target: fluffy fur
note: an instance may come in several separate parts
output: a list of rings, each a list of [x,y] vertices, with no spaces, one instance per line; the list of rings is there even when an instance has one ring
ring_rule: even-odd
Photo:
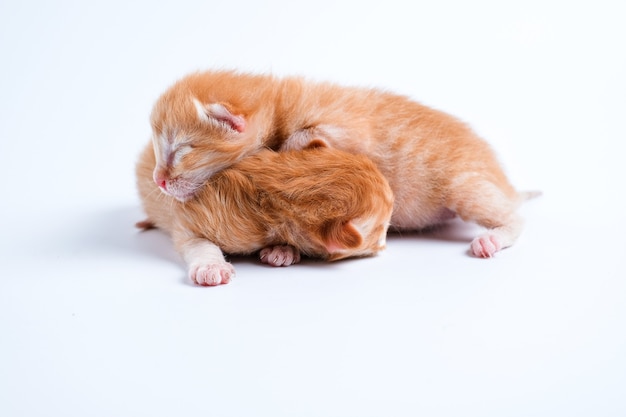
[[[154,144],[157,158],[154,179],[167,193],[182,201],[194,195],[205,181],[217,172],[266,147],[281,151],[303,149],[316,137],[333,148],[356,154],[365,154],[374,162],[389,182],[395,196],[392,227],[399,229],[422,229],[458,215],[464,220],[474,222],[489,230],[471,242],[471,252],[478,257],[491,257],[498,251],[513,244],[522,230],[522,220],[516,212],[518,205],[531,194],[518,193],[510,184],[489,146],[467,126],[452,116],[417,103],[405,97],[374,89],[343,87],[328,83],[313,83],[300,78],[279,78],[226,71],[210,71],[191,74],[174,84],[156,101],[151,118]]]
[[[270,150],[263,150],[214,175],[195,191],[195,196],[181,201],[161,192],[152,175],[156,165],[155,153],[151,142],[144,150],[137,165],[137,178],[139,191],[148,220],[137,224],[141,228],[159,227],[171,233],[175,245],[189,265],[189,273],[192,280],[202,285],[215,285],[229,282],[235,270],[225,261],[220,249],[230,254],[248,254],[266,248],[261,254],[261,261],[275,266],[288,265],[299,260],[300,254],[332,260],[353,256],[372,255],[383,249],[393,205],[392,193],[387,181],[368,158],[322,147],[312,147],[306,150],[276,153]]]

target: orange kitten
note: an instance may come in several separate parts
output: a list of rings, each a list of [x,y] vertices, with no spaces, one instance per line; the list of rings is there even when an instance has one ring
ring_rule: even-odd
[[[249,254],[266,247],[261,253],[261,261],[275,266],[288,265],[299,261],[300,253],[335,261],[346,257],[373,255],[384,247],[393,205],[392,193],[387,181],[368,158],[322,147],[279,153],[263,150],[214,175],[199,188],[194,190],[195,197],[180,201],[162,192],[152,178],[156,163],[153,147],[150,143],[143,152],[137,165],[138,188],[148,220],[138,223],[140,228],[160,227],[171,234],[176,248],[187,262],[191,279],[200,285],[215,285],[228,283],[234,273],[233,267],[224,260],[221,250],[233,254]]]
[[[452,116],[419,104],[405,97],[373,89],[343,87],[327,83],[308,82],[300,78],[279,78],[225,71],[210,71],[190,75],[177,82],[160,97],[153,109],[151,121],[157,158],[154,179],[163,190],[182,201],[195,194],[200,186],[215,173],[266,147],[281,151],[302,149],[314,138],[320,138],[328,146],[356,154],[365,154],[374,162],[389,182],[395,197],[392,227],[399,229],[421,229],[458,215],[464,220],[475,222],[489,230],[472,241],[470,250],[477,257],[491,257],[498,251],[513,244],[521,232],[523,221],[516,211],[518,205],[533,194],[518,193],[509,183],[489,146],[468,127]]]

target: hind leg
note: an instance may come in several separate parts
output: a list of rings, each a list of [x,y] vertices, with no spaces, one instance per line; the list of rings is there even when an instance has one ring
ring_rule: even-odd
[[[471,251],[474,256],[482,258],[491,258],[497,251],[513,245],[521,233],[523,221],[519,215],[514,215],[509,218],[504,220],[501,225],[492,228],[482,235],[475,238],[471,244]],[[478,220],[477,224],[482,224]]]
[[[451,194],[449,201],[449,208],[457,213],[463,220],[474,222],[488,229],[485,233],[475,238],[472,242],[470,248],[472,254],[477,257],[484,258],[489,258],[502,249],[513,245],[521,233],[523,226],[523,219],[515,212],[518,205],[517,193],[507,184],[499,186],[489,181],[477,178],[472,178],[459,184]]]

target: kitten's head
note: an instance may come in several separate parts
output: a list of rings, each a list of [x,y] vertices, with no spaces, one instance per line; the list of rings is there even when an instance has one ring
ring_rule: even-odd
[[[334,219],[328,219],[321,228],[309,229],[309,233],[317,238],[311,239],[321,241],[330,261],[351,257],[368,256],[375,255],[386,247],[386,238],[393,210],[393,193],[388,182],[372,161],[363,155],[353,155],[333,149],[327,149],[328,145],[323,139],[313,139],[306,149],[314,156],[313,161],[323,161],[326,172],[319,166],[314,168],[309,166],[304,168],[319,174],[313,180],[315,184],[321,184],[322,201],[328,201],[330,194],[334,202],[328,206],[337,214],[345,211],[349,221],[342,215]],[[303,212],[308,208],[313,213],[324,213],[327,218],[333,215],[320,210],[320,204],[310,197],[303,199],[306,203],[301,206]],[[313,185],[302,187],[306,190],[316,189]],[[342,211],[341,201],[347,203]]]
[[[177,91],[170,91],[162,96],[156,103],[151,116],[152,136],[156,160],[156,164],[153,174],[153,179],[163,192],[181,201],[185,201],[194,196],[201,186],[215,173],[230,166],[248,154],[255,152],[261,146],[247,123],[246,117],[225,103],[204,103],[190,94],[175,94]]]

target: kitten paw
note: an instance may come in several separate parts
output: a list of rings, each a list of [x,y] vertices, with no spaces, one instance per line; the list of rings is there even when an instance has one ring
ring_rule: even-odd
[[[480,236],[474,239],[471,244],[471,250],[473,255],[477,257],[484,258],[490,258],[498,251],[502,249],[502,245],[496,237],[492,235],[486,234],[487,235]]]
[[[231,264],[224,262],[225,263],[200,265],[190,268],[189,274],[191,279],[193,282],[203,286],[215,286],[229,283],[231,279],[235,274],[235,270]]]
[[[300,262],[300,253],[296,248],[286,245],[277,246],[267,247],[261,250],[259,254],[261,262],[269,265],[278,267],[281,266],[288,266]]]

